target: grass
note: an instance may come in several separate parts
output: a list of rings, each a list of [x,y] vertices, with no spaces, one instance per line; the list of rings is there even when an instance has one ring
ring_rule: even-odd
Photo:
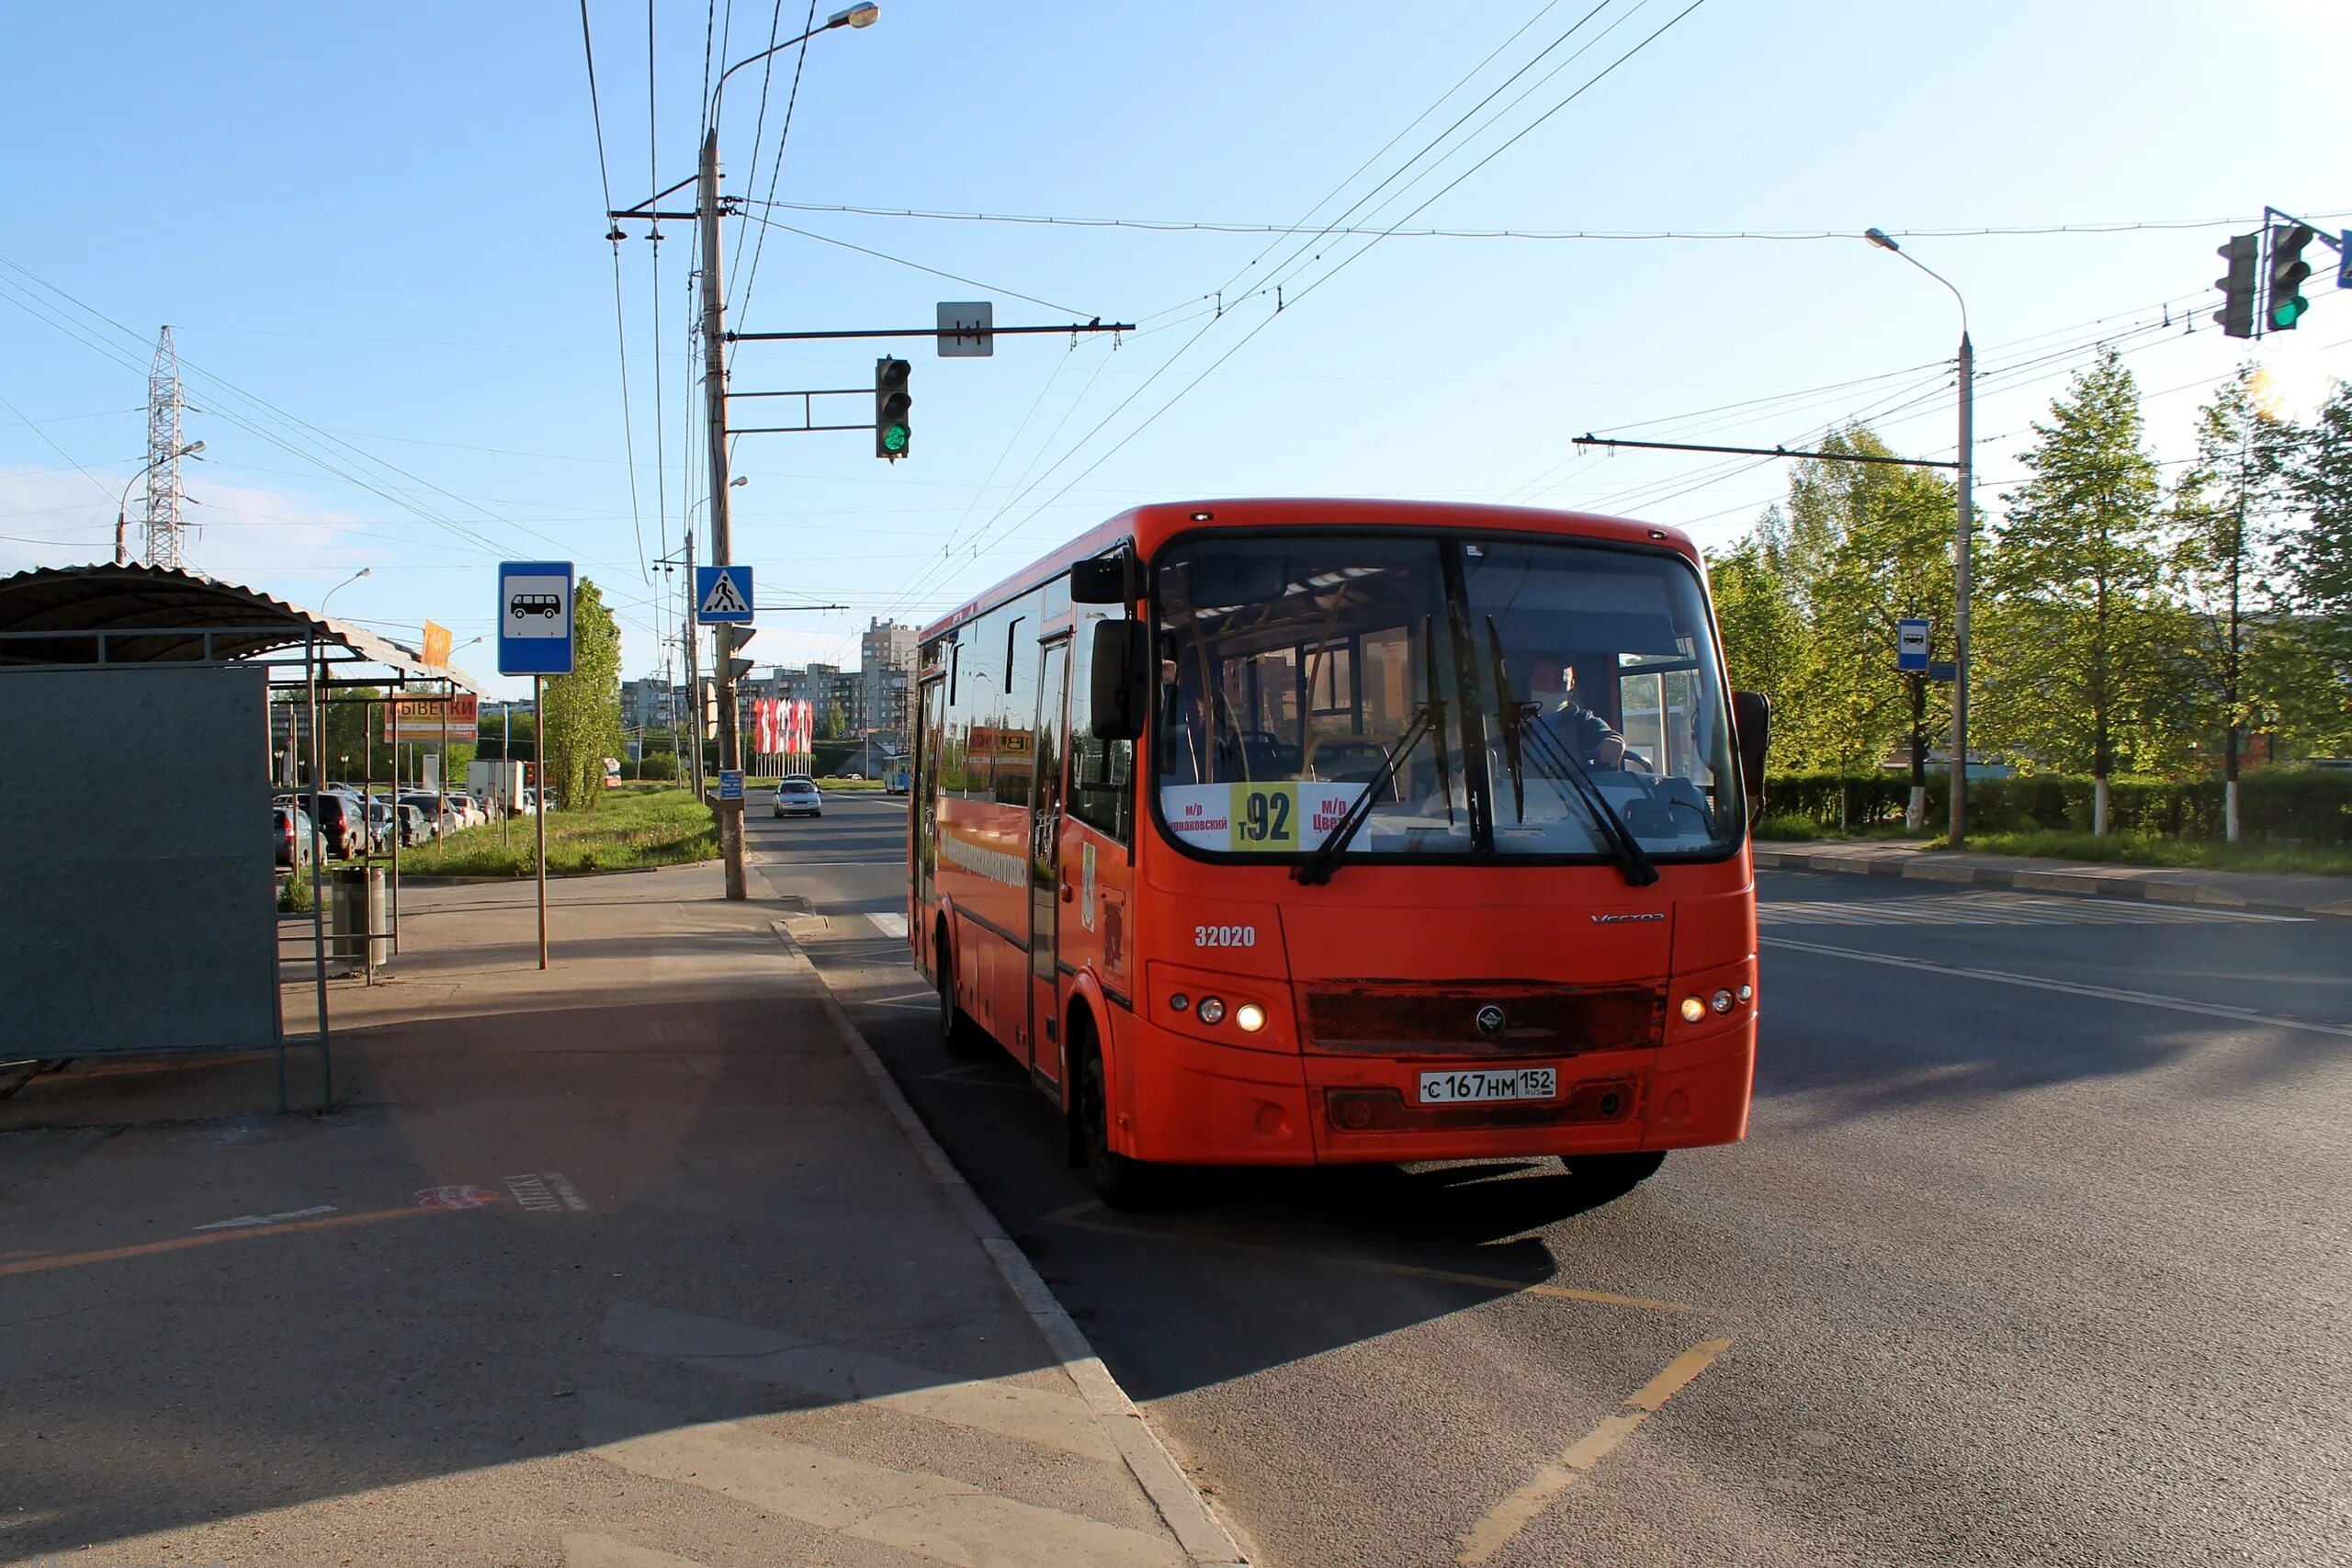
[[[2119,833],[2099,836],[2079,830],[1993,833],[1971,832],[1967,845],[1970,851],[2089,862],[2270,873],[2293,873],[2352,875],[2352,849],[2278,841],[2229,843],[2225,841],[2161,838]]]
[[[1761,818],[1755,825],[1754,835],[1758,840],[1771,841],[1848,841],[1893,840],[1923,841],[1931,837],[1927,832],[1907,830],[1898,824],[1872,826],[1845,830],[1819,825],[1801,817],[1784,816]]]
[[[650,867],[714,860],[719,852],[712,813],[686,790],[650,784],[605,791],[593,811],[552,811],[546,818],[549,875]],[[403,875],[526,876],[532,874],[536,829],[532,818],[515,818],[503,840],[498,823],[462,829],[437,842],[403,851],[401,862]]]

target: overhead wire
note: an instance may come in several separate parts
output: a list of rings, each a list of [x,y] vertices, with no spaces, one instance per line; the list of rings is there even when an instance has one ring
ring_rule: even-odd
[[[641,512],[635,466],[622,267],[619,243],[611,241],[615,307],[625,445],[628,450],[632,525],[641,579],[650,583],[650,571],[642,535]],[[614,208],[597,83],[587,0],[580,0],[580,12],[594,129],[605,209],[608,215]]]

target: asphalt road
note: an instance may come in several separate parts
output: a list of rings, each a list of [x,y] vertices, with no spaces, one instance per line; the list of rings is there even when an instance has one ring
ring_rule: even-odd
[[[957,1065],[935,1048],[928,992],[895,934],[902,902],[903,803],[840,795],[820,822],[750,818],[773,881],[834,918],[810,953],[938,1136],[1264,1564],[1547,1564],[2343,1563],[2352,1518],[2352,925],[1804,874],[1764,874],[1763,1052],[1750,1140],[1679,1155],[1634,1194],[1585,1213],[1552,1168],[1508,1164],[1204,1177],[1172,1212],[1140,1219],[1102,1211],[1063,1159],[1058,1118],[1009,1066]]]

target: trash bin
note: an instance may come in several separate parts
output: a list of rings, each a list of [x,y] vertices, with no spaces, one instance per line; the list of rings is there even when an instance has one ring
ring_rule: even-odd
[[[340,867],[332,874],[330,958],[356,966],[388,964],[391,947],[385,925],[385,877],[381,867]]]

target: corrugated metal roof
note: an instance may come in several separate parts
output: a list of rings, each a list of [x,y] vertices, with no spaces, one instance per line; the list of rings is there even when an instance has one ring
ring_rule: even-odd
[[[37,569],[0,579],[0,666],[96,663],[98,641],[84,633],[107,632],[105,661],[111,664],[195,661],[208,658],[205,633],[213,628],[242,628],[211,636],[210,659],[242,659],[301,644],[313,636],[411,678],[454,682],[460,689],[481,693],[481,683],[459,669],[425,664],[417,650],[349,622],[334,619],[251,588],[184,570],[106,563],[88,566]],[[54,638],[11,634],[56,632]]]

